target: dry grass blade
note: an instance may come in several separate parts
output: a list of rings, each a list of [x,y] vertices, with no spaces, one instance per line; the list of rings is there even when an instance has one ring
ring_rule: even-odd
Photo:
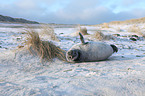
[[[28,31],[28,36],[26,44],[29,45],[30,45],[29,50],[32,54],[35,54],[35,52],[37,56],[38,54],[41,58],[41,60],[44,59],[42,60],[47,60],[49,61],[56,57],[60,59],[65,61],[66,60],[65,57],[65,51],[61,49],[55,45],[51,42],[47,41],[44,41],[40,40],[38,33],[34,32],[36,31],[30,30],[32,31]]]

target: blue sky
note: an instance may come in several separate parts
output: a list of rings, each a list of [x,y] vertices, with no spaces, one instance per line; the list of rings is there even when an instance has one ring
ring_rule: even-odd
[[[2,15],[14,17],[18,18],[22,18],[26,19],[40,22],[45,23],[50,23],[69,24],[95,24],[113,21],[120,21],[129,19],[145,17],[145,0],[0,0],[0,14]]]

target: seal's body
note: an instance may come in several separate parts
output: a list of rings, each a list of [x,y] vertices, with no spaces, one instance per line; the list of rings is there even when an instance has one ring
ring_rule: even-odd
[[[109,45],[105,43],[101,42],[87,42],[85,43],[83,38],[81,34],[80,33],[80,38],[82,42],[82,43],[77,44],[73,46],[71,46],[73,47],[69,49],[66,54],[66,57],[69,62],[80,62],[93,61],[104,60],[106,59],[113,54],[113,53],[118,51],[118,48],[114,45]]]

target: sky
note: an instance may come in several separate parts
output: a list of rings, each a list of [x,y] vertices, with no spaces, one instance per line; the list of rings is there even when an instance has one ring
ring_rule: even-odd
[[[42,23],[48,23],[67,24],[98,24],[106,22],[116,21],[120,21],[137,18],[145,17],[145,0],[0,0],[0,15],[9,16],[16,18],[23,18],[29,20],[36,21]]]

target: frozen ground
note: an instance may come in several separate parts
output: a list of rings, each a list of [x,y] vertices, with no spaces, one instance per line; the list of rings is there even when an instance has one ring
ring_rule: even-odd
[[[101,41],[110,44],[115,44],[119,49],[118,53],[113,54],[108,60],[95,62],[76,63],[74,64],[61,61],[56,59],[52,62],[41,63],[39,57],[34,56],[29,53],[26,49],[17,49],[17,45],[22,45],[21,43],[25,38],[26,33],[23,33],[24,25],[11,25],[13,24],[4,25],[0,24],[0,84],[0,96],[145,96],[145,39],[141,36],[136,33],[127,32],[127,28],[131,25],[113,25],[109,28],[102,28],[99,26],[97,27],[87,26],[88,32],[89,34],[93,34],[97,30],[102,30],[103,33],[111,35],[116,34],[120,34],[120,36],[114,36],[115,40],[107,40]],[[77,28],[64,28],[66,27],[61,28],[55,27],[54,30],[58,37],[61,42],[53,42],[62,48],[67,50],[73,45],[80,42],[78,36],[74,36],[73,33],[77,31]],[[130,40],[128,36],[136,34],[139,36],[139,40],[135,41]],[[91,40],[90,35],[84,36],[87,42]],[[117,31],[119,26],[123,31]],[[40,30],[37,28],[35,29],[38,31]]]

